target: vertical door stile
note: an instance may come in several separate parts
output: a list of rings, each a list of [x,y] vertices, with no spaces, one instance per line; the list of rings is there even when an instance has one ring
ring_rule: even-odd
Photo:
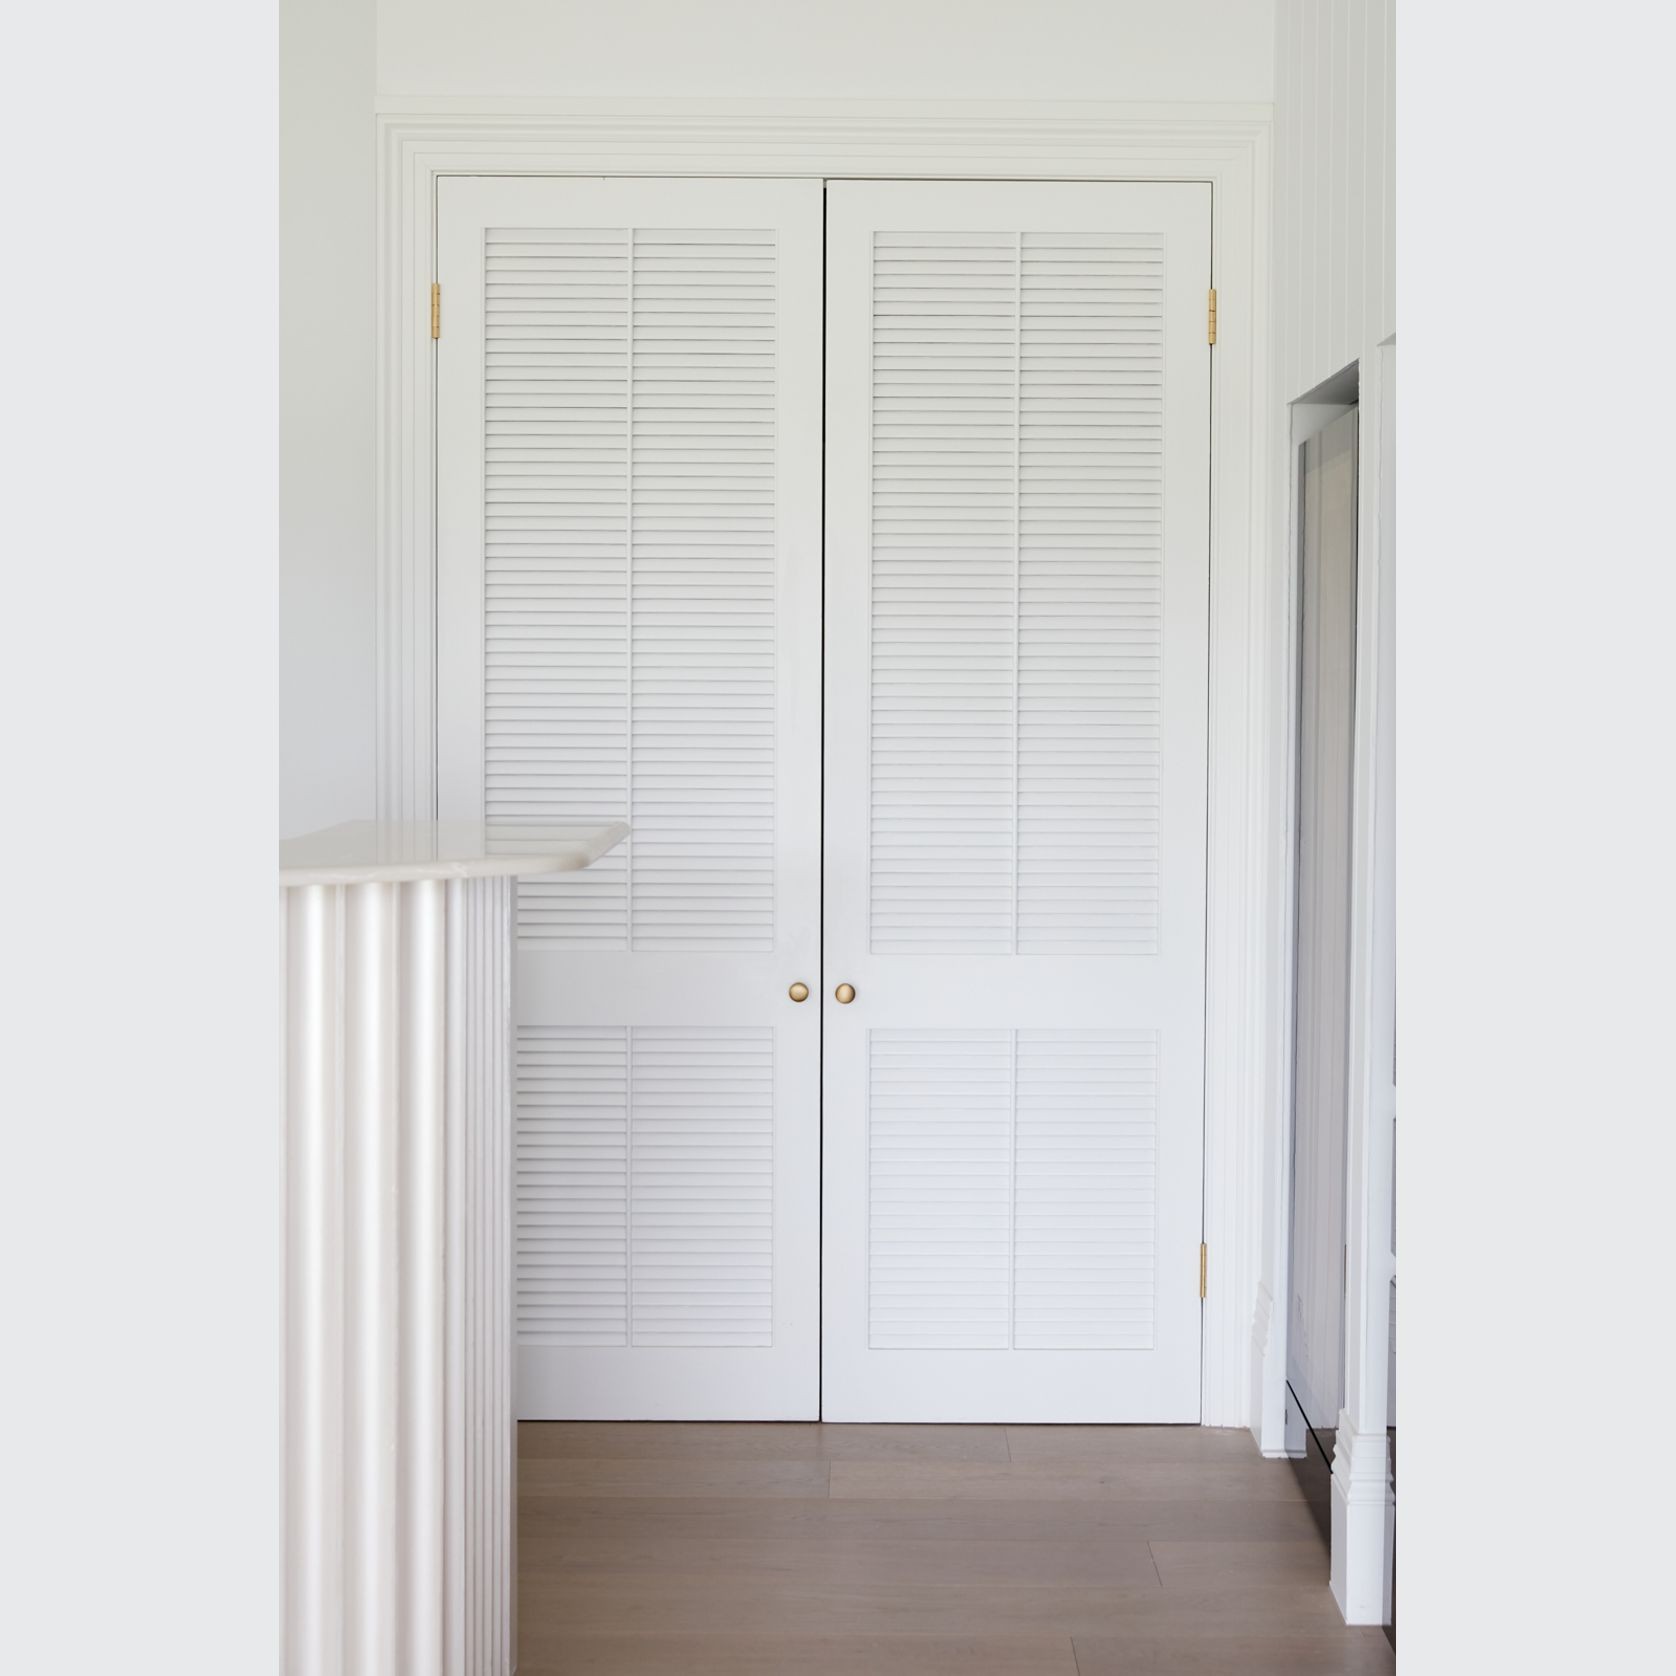
[[[632,953],[635,947],[634,893],[635,849],[633,834],[636,784],[635,773],[635,516],[635,302],[636,230],[632,225],[626,230],[624,381],[625,470],[624,517],[624,713],[625,792],[631,836],[625,847],[625,946]],[[636,1178],[634,1095],[635,1028],[630,1025],[624,1027],[623,1072],[624,1194],[623,1199],[624,1345],[631,1349],[637,1344],[635,1325],[636,1264],[634,1183]]]
[[[1008,1209],[1008,1326],[1006,1346],[1009,1351],[1017,1347],[1018,1242],[1018,1032],[1014,1030],[1008,1033],[1009,1063],[1009,1114]]]
[[[1015,237],[1014,289],[1013,448],[1012,489],[1013,539],[1012,652],[1012,779],[1011,800],[1012,822],[1012,917],[1009,952],[1017,954],[1019,941],[1021,878],[1020,763],[1022,652],[1022,469],[1023,305],[1023,233]]]
[[[636,231],[632,226],[626,230],[624,374],[624,455],[626,478],[624,497],[624,601],[623,672],[625,717],[624,734],[626,816],[631,828],[631,838],[625,846],[625,939],[629,951],[635,947],[634,900],[635,848],[632,837],[635,802],[635,700],[634,677],[635,623],[635,460],[634,437],[635,397],[635,293]],[[632,1255],[629,1296],[632,1301]],[[628,1110],[632,1115],[632,1097]]]

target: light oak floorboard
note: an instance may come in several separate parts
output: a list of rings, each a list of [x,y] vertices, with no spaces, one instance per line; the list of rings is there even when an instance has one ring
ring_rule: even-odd
[[[525,1570],[520,1579],[521,1622],[563,1626],[576,1634],[620,1634],[631,1624],[638,1633],[709,1635],[718,1633],[983,1635],[1024,1634],[1116,1635],[1120,1632],[1211,1635],[1335,1631],[1342,1621],[1325,1585],[1244,1586],[1211,1591],[1144,1585],[857,1582],[822,1576],[814,1566],[807,1574],[769,1579],[757,1574],[654,1576],[651,1572],[603,1573],[554,1570],[538,1577]]]
[[[1345,1629],[1326,1587],[1327,1556],[1286,1463],[1262,1461],[1246,1436],[1184,1428],[686,1426],[646,1424],[521,1427],[519,1566],[520,1671],[529,1676],[844,1676],[1106,1676],[1387,1676],[1394,1667],[1382,1633]]]
[[[676,1425],[646,1422],[525,1422],[519,1426],[519,1450],[522,1459],[698,1459],[707,1461],[940,1460],[1004,1463],[1009,1459],[1006,1427],[998,1426],[923,1425],[824,1425],[816,1423],[692,1423]]]
[[[684,1636],[575,1636],[563,1634],[543,1635],[532,1652],[527,1645],[519,1664],[520,1676],[1079,1676],[1069,1636],[919,1637],[868,1635],[783,1635],[763,1636],[719,1635],[699,1640]]]
[[[817,1575],[834,1583],[1047,1584],[1158,1586],[1159,1571],[1148,1542],[1129,1540],[951,1542],[945,1539],[879,1539],[808,1534],[797,1538],[712,1538],[702,1542],[678,1536],[602,1535],[590,1529],[563,1535],[523,1536],[519,1551],[519,1567],[526,1575],[547,1576],[556,1572],[629,1574],[645,1569],[663,1577],[722,1576],[731,1584],[766,1585]]]
[[[1163,1585],[1212,1588],[1245,1584],[1325,1582],[1327,1555],[1318,1536],[1291,1541],[1209,1540],[1152,1540],[1149,1546]]]
[[[1336,1633],[1321,1635],[1253,1634],[1242,1632],[1220,1637],[1189,1634],[1169,1636],[1078,1636],[1074,1639],[1078,1676],[1390,1676],[1395,1669],[1393,1651],[1382,1630],[1340,1626]]]
[[[670,1497],[692,1496],[807,1497],[828,1494],[830,1466],[822,1461],[701,1460],[538,1459],[518,1462],[519,1495]]]
[[[1114,1462],[1027,1461],[1001,1466],[952,1462],[920,1462],[891,1465],[869,1462],[833,1462],[829,1493],[835,1497],[914,1499],[1157,1500],[1177,1495],[1193,1500],[1248,1499],[1299,1502],[1303,1499],[1287,1463],[1262,1461],[1254,1452],[1251,1459]]]
[[[521,1502],[521,1528],[525,1540],[584,1531],[604,1537],[670,1536],[693,1542],[742,1537],[794,1538],[825,1535],[948,1541],[1042,1542],[1120,1540],[1250,1540],[1319,1542],[1314,1518],[1302,1501],[1039,1500],[819,1499],[680,1496],[666,1499],[529,1494]],[[1325,1576],[1325,1549],[1319,1563]]]
[[[1004,1428],[1012,1462],[1137,1463],[1175,1462],[1206,1463],[1220,1461],[1261,1462],[1248,1431],[1237,1429],[1204,1428],[1196,1426],[1012,1426]]]

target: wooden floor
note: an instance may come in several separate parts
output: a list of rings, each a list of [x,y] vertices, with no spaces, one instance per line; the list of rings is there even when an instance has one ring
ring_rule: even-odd
[[[1137,1672],[1230,1676],[1362,1676],[1395,1668],[1382,1631],[1345,1628],[1327,1589],[1328,1555],[1287,1463],[1261,1460],[1248,1433],[1180,1428],[525,1423],[520,1428],[520,1676],[945,1676],[1125,1676]]]

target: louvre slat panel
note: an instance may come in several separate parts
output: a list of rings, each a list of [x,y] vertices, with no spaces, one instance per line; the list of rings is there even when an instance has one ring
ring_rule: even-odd
[[[1156,1225],[1157,1036],[1152,1032],[1081,1032],[1023,1030],[1017,1033],[1014,1302],[1015,1349],[1148,1349],[1153,1343]]]
[[[773,1343],[773,1033],[769,1028],[696,1029],[636,1027],[631,1033],[633,1062],[632,1221],[632,1343],[642,1346],[766,1347]]]
[[[635,832],[633,946],[638,949],[768,949],[773,947],[775,683],[775,241],[773,233],[681,234],[642,230],[635,233],[631,455],[633,546],[632,822]]]
[[[1142,236],[1025,233],[1022,244],[1018,579],[1017,952],[1149,954],[1157,949],[1162,696],[1163,556],[1163,248]]]
[[[496,821],[622,820],[628,807],[628,658],[630,235],[620,229],[489,229],[484,257],[485,814]],[[518,893],[520,941],[622,947],[627,931],[629,859],[626,845],[572,879],[526,881]]]
[[[1155,1280],[1157,1033],[993,1029],[949,1032],[875,1029],[869,1035],[868,1211],[869,1343],[873,1349],[1145,1349],[1152,1343]]]
[[[520,1342],[572,1346],[769,1346],[773,1338],[773,1043],[770,1029],[523,1026],[518,1033],[517,1302]]]
[[[1006,1349],[1009,1342],[1012,1161],[1012,1033],[1004,1030],[934,1031],[874,1029],[869,1034],[868,1137],[868,1342],[873,1349]]]
[[[1018,329],[1016,236],[879,233],[873,252],[871,799],[871,939],[875,952],[1005,951],[1013,939],[1014,637]]]
[[[524,1026],[518,1031],[516,1186],[516,1298],[519,1342],[567,1345],[621,1345],[628,1342],[629,1080],[627,1032],[621,1028]]]
[[[631,842],[576,879],[530,881],[520,893],[520,938],[529,946],[738,951],[772,948],[775,744],[776,237],[771,231],[525,228],[488,230],[485,248],[485,814],[496,821],[629,819]]]
[[[877,234],[873,244],[871,506],[870,935],[875,953],[1152,953],[1157,947],[1162,610],[1163,245],[1156,239],[1123,234]]]

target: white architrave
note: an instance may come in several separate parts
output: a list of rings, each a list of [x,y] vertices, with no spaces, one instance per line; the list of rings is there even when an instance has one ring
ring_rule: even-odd
[[[1357,367],[1358,451],[1356,659],[1350,925],[1345,1224],[1344,1405],[1337,1419],[1333,1471],[1332,1589],[1348,1623],[1389,1621],[1388,1531],[1393,1505],[1387,1425],[1390,1375],[1395,1093],[1394,797],[1395,601],[1394,488],[1394,339],[1364,354]],[[1269,1038],[1281,1047],[1272,1059],[1271,1130],[1263,1146],[1266,1220],[1252,1339],[1251,1427],[1265,1455],[1285,1455],[1286,1299],[1289,1295],[1287,1204],[1291,1147],[1291,1042],[1295,952],[1291,938],[1295,838],[1289,817],[1274,838],[1280,887],[1274,899],[1285,930],[1271,995]],[[1295,787],[1296,473],[1287,465],[1291,505],[1276,510],[1282,526],[1276,545],[1286,598],[1287,741],[1283,785]],[[1290,463],[1300,442],[1348,407],[1329,400],[1291,404],[1278,441]]]
[[[1360,375],[1361,444],[1358,507],[1356,782],[1353,841],[1346,1207],[1345,1398],[1337,1429],[1332,1478],[1332,1590],[1347,1622],[1375,1624],[1388,1621],[1387,1524],[1392,1512],[1388,1427],[1395,1097],[1394,799],[1395,597],[1394,500],[1394,346],[1383,345],[1364,361]]]
[[[1335,388],[1315,393],[1319,399],[1287,403],[1275,427],[1274,481],[1287,486],[1276,498],[1273,577],[1282,638],[1279,703],[1283,716],[1283,735],[1275,771],[1280,804],[1267,840],[1271,846],[1273,935],[1278,959],[1265,994],[1265,1039],[1276,1046],[1269,1060],[1268,1128],[1261,1146],[1263,1224],[1252,1326],[1250,1424],[1263,1454],[1276,1458],[1298,1452],[1295,1434],[1289,1447],[1286,1420],[1287,1340],[1290,1288],[1290,1223],[1296,970],[1298,749],[1301,593],[1299,451],[1304,443],[1355,406],[1353,380],[1333,381]],[[1367,625],[1367,601],[1358,597],[1358,624]],[[1359,459],[1365,461],[1371,433],[1361,432]],[[1358,520],[1365,511],[1365,501],[1358,501]]]
[[[1277,1079],[1270,979],[1286,958],[1273,861],[1286,819],[1286,586],[1271,549],[1268,302],[1271,117],[1268,105],[837,101],[763,102],[388,100],[379,124],[379,353],[378,794],[382,818],[429,818],[435,800],[433,377],[429,314],[436,179],[452,173],[1131,180],[1199,180],[1212,184],[1219,341],[1212,362],[1212,550],[1204,1237],[1210,1248],[1204,1322],[1203,1423],[1251,1423],[1252,1334],[1267,1196],[1278,1178],[1264,1163]]]

